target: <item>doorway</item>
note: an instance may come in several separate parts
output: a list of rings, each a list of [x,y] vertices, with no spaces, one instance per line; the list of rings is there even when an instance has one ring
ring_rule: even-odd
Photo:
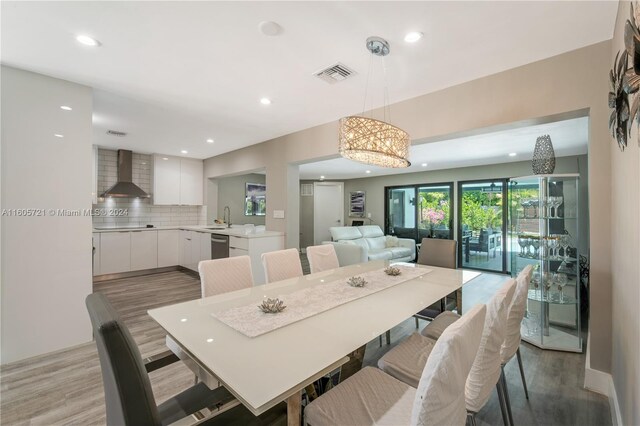
[[[507,179],[494,179],[490,180],[459,182],[458,186],[459,224],[458,233],[460,241],[459,248],[459,263],[462,267],[503,273],[508,273],[506,230],[507,216]]]
[[[330,227],[343,226],[344,212],[344,182],[314,182],[314,244],[318,245],[325,241],[331,241]]]

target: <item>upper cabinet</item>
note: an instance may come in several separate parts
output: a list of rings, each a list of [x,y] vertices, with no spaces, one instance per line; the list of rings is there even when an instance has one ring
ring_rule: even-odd
[[[201,160],[176,157],[159,155],[154,155],[153,186],[153,205],[203,205],[203,161]]]

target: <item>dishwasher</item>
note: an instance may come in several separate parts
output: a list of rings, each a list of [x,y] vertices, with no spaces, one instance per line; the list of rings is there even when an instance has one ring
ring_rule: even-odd
[[[229,236],[225,235],[215,234],[211,234],[211,259],[216,259],[225,258],[229,257]]]

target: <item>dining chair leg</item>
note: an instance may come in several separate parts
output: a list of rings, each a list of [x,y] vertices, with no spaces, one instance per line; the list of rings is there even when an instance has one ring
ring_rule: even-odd
[[[476,421],[475,417],[476,413],[472,412],[467,412],[466,424],[470,426],[476,426]]]
[[[496,385],[496,388],[502,416],[503,420],[504,426],[509,426],[508,413],[507,415],[506,403],[504,397],[504,391],[502,385],[502,381],[500,377]]]
[[[504,372],[504,366],[502,366],[501,369],[501,376],[504,398],[506,406],[510,425],[514,424],[508,389],[506,378],[506,376]]]
[[[379,347],[382,347],[382,335],[379,335]]]
[[[524,372],[522,359],[521,354],[519,346],[516,353],[519,367],[519,368],[522,381],[526,398],[528,401],[529,397],[528,392],[525,375]]]
[[[419,327],[419,319],[417,317],[413,317],[415,318],[416,329],[420,328]]]
[[[391,341],[391,334],[390,330],[387,330],[386,333],[386,344],[389,345],[390,345]]]

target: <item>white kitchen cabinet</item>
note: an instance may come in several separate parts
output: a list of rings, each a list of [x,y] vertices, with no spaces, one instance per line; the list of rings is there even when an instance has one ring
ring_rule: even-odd
[[[249,251],[247,250],[237,248],[233,247],[230,247],[229,250],[229,257],[233,257],[249,255]]]
[[[130,236],[131,246],[131,270],[134,271],[157,268],[158,266],[158,238],[157,231],[132,231]]]
[[[102,233],[100,237],[100,274],[106,274],[126,272],[131,271],[131,232],[127,231],[122,231],[118,232],[110,232]]]
[[[203,175],[203,160],[187,159],[182,158],[180,162],[181,166],[180,173],[180,204],[185,205],[203,205]]]
[[[197,272],[198,264],[200,260],[201,245],[200,238],[201,233],[194,231],[180,231],[181,245],[181,260],[180,265],[186,268]]]
[[[153,184],[153,205],[203,205],[203,161],[201,160],[176,157],[159,155],[154,155]]]
[[[180,257],[180,230],[159,230],[157,233],[157,263],[159,268],[164,267],[173,266],[181,264]]]
[[[203,233],[199,233],[200,247],[199,260],[211,260],[211,233],[201,232]]]
[[[154,155],[153,180],[153,205],[176,205],[180,204],[181,170],[181,159],[177,157]]]
[[[93,257],[93,276],[101,275],[100,268],[100,258],[101,254],[100,245],[100,239],[101,233],[92,233]]]

